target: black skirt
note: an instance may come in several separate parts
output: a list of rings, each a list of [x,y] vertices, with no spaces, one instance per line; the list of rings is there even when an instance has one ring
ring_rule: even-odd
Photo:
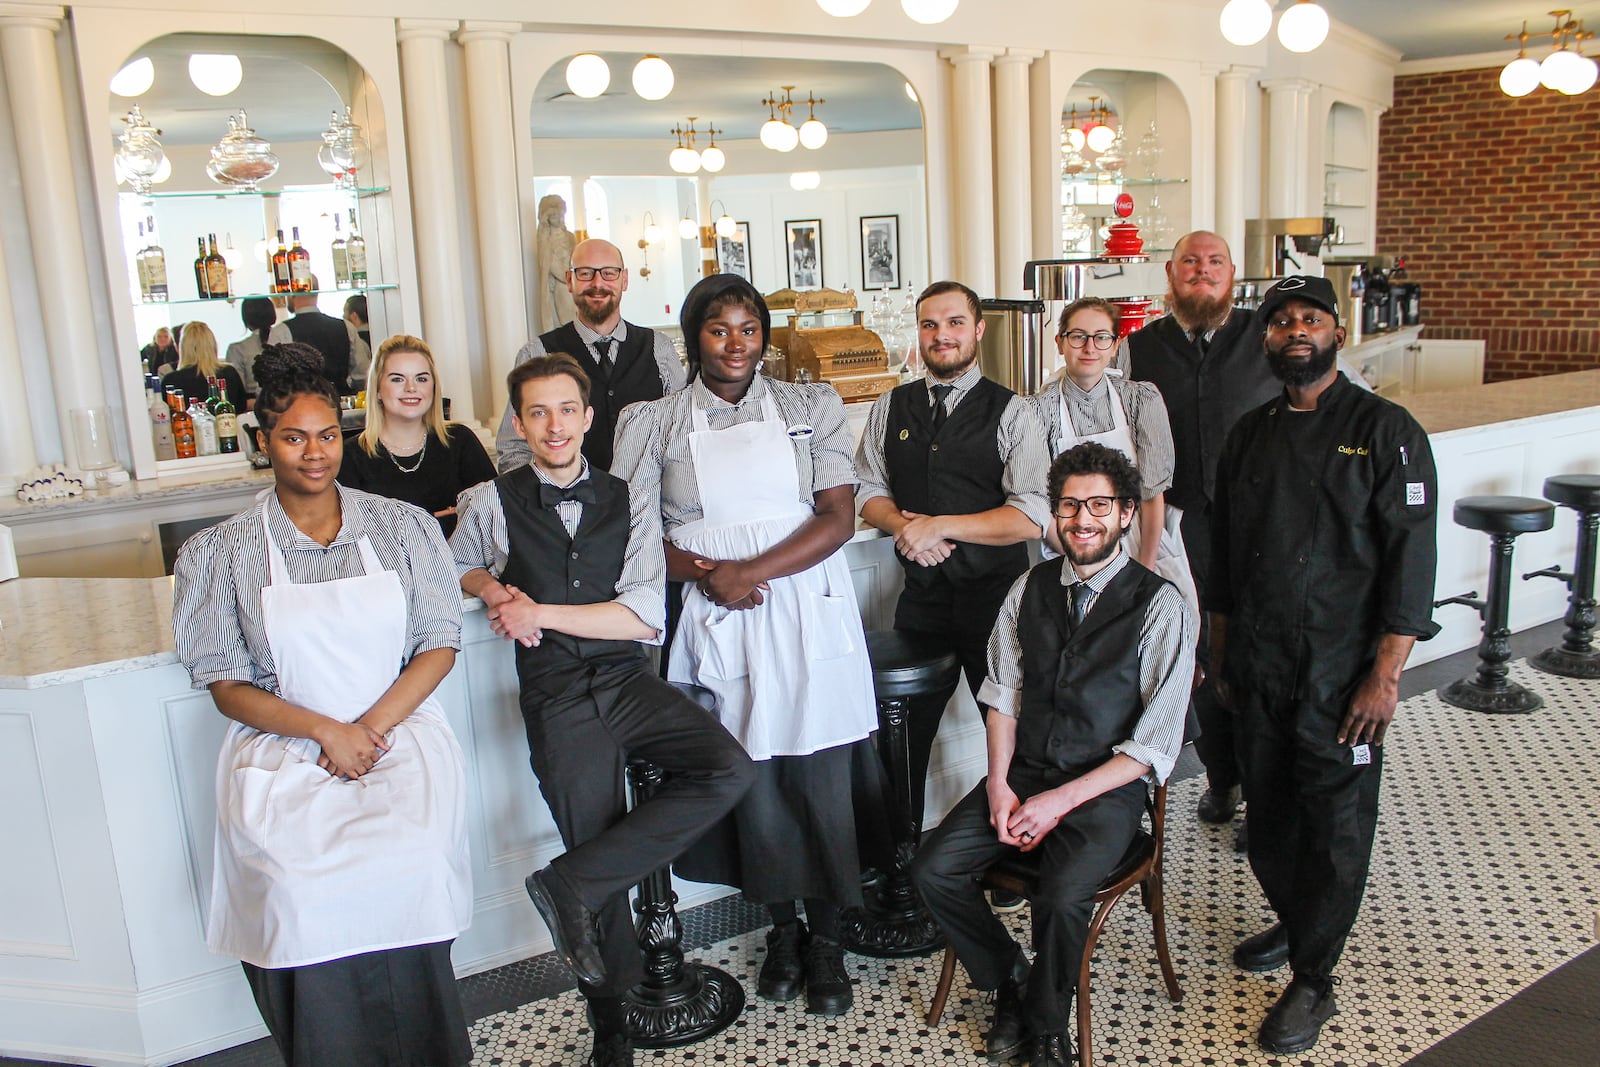
[[[465,1067],[472,1062],[472,1049],[459,989],[450,960],[450,941],[362,954],[305,967],[268,969],[242,963],[259,1010],[287,1067],[321,1067],[332,1063],[347,1067]]]
[[[752,902],[765,904],[816,898],[844,906],[860,906],[862,864],[886,866],[892,854],[887,818],[888,784],[872,737],[802,756],[779,756],[755,763],[756,782],[738,805],[680,858],[673,868],[684,879],[735,886]]]

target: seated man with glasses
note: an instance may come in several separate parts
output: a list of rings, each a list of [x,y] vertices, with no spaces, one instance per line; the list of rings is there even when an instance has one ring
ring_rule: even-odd
[[[598,470],[608,470],[612,460],[615,429],[622,408],[634,402],[654,400],[683,387],[686,374],[669,337],[621,319],[620,298],[628,287],[628,274],[618,247],[608,241],[592,238],[575,245],[565,279],[576,305],[577,318],[530,340],[517,354],[515,365],[549,353],[563,352],[575,358],[593,384],[590,402],[594,412],[593,424],[583,443],[583,455]],[[496,436],[496,468],[502,474],[527,464],[532,456],[526,442],[515,432],[509,403]]]
[[[1014,582],[1003,605],[988,648],[988,674],[978,697],[987,708],[988,775],[925,840],[910,870],[915,883],[977,988],[997,991],[985,1052],[996,1063],[1024,1053],[1031,1067],[1064,1067],[1073,1060],[1070,1011],[1097,887],[1127,851],[1140,825],[1148,781],[1166,781],[1181,748],[1194,658],[1195,627],[1176,588],[1131,558],[1121,541],[1135,520],[1141,485],[1139,472],[1120,451],[1087,441],[1057,456],[1048,473],[1053,528],[1066,556],[1043,562]],[[1033,901],[1033,965],[984,900],[976,878],[1009,851],[1040,852],[1040,889]]]
[[[1199,619],[1198,598],[1179,531],[1180,513],[1165,506],[1165,492],[1171,484],[1174,467],[1174,448],[1166,409],[1156,385],[1126,379],[1111,366],[1118,340],[1119,309],[1102,298],[1086,296],[1067,305],[1061,313],[1056,343],[1064,362],[1063,370],[1030,399],[1042,424],[1047,428],[1051,457],[1089,440],[1123,452],[1141,474],[1140,505],[1127,538],[1127,551],[1138,561],[1175,584],[1182,593],[1197,626]],[[1045,536],[1047,557],[1062,551],[1049,527]]]

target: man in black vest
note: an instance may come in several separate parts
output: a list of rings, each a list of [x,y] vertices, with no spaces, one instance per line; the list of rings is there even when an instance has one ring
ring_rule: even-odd
[[[516,355],[517,364],[547,353],[563,352],[575,358],[594,385],[590,398],[594,413],[594,427],[583,441],[583,455],[599,470],[610,469],[617,419],[622,409],[634,402],[658,399],[685,386],[685,371],[668,336],[622,320],[619,300],[628,287],[628,274],[619,249],[608,241],[593,238],[577,244],[565,279],[577,306],[577,318],[529,341]],[[509,403],[496,436],[497,468],[503,474],[527,463],[530,457],[528,446],[513,428],[514,412]]]
[[[1035,1067],[1063,1067],[1073,1059],[1069,1030],[1071,1002],[1084,949],[1095,889],[1128,850],[1143,813],[1148,780],[1165,781],[1181,749],[1196,634],[1177,588],[1135,562],[1121,546],[1141,492],[1138,472],[1122,453],[1090,441],[1062,453],[1049,468],[1049,487],[1056,529],[1067,554],[1037,566],[1010,587],[988,646],[988,674],[979,697],[987,708],[988,775],[929,836],[911,867],[913,879],[977,988],[998,991],[985,1051],[992,1060],[1004,1061],[1031,1043],[1028,1062]],[[1034,965],[981,897],[976,876],[1011,850],[1040,851],[1041,889],[1033,901]]]
[[[1166,495],[1167,506],[1182,510],[1181,534],[1202,602],[1210,563],[1210,512],[1217,462],[1228,430],[1244,414],[1277,394],[1279,386],[1261,356],[1263,327],[1252,312],[1232,306],[1235,267],[1227,243],[1215,233],[1197,230],[1180,238],[1166,267],[1168,313],[1131,335],[1118,363],[1130,379],[1154,382],[1167,406],[1175,453],[1173,479]],[[1196,752],[1207,771],[1208,787],[1199,801],[1198,814],[1203,821],[1223,824],[1233,819],[1239,796],[1240,773],[1234,753],[1233,715],[1219,706],[1209,684],[1194,693],[1194,706],[1202,733],[1196,741]],[[1209,660],[1203,622],[1198,661],[1204,670]]]
[[[905,579],[894,625],[957,653],[975,698],[984,677],[988,637],[1008,588],[1027,568],[1027,542],[1040,537],[1049,512],[1043,494],[1048,464],[1047,436],[1028,402],[982,375],[977,348],[984,326],[975,292],[960,283],[945,280],[929,286],[918,298],[919,348],[928,375],[877,398],[857,452],[858,507],[863,520],[893,536]],[[931,747],[953,688],[915,701],[908,732],[911,748],[913,805],[919,819]]]
[[[493,631],[513,641],[531,764],[567,852],[527,878],[527,889],[549,928],[557,951],[578,976],[595,1028],[594,1065],[632,1065],[632,1050],[623,1025],[621,994],[644,978],[627,892],[649,873],[666,865],[732,808],[753,781],[754,770],[742,747],[713,716],[656,676],[639,642],[657,642],[662,631],[664,568],[658,502],[588,463],[580,450],[592,417],[586,376],[573,358],[559,353],[525,361],[510,372],[507,390],[518,406],[513,426],[531,448],[532,462],[465,492],[451,546],[464,591],[483,599]],[[627,809],[623,772],[629,757],[645,758],[667,772],[664,786],[648,801]]]
[[[308,344],[322,354],[324,361],[324,375],[341,392],[347,391],[351,360],[351,329],[345,321],[323,313],[318,308],[316,295],[300,293],[289,296],[289,308],[292,313],[286,324],[295,341]],[[311,283],[314,289],[319,285],[314,275]]]

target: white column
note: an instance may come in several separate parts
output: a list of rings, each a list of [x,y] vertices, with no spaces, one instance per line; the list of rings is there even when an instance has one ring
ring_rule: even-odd
[[[0,491],[9,491],[16,486],[16,477],[37,465],[29,404],[30,398],[24,382],[20,345],[14,327],[15,318],[10,294],[7,265],[2,241],[0,244],[0,382],[8,383],[0,392]]]
[[[994,88],[997,284],[992,295],[1007,298],[1021,298],[1024,294],[1021,284],[1024,263],[1031,258],[1032,232],[1032,177],[1029,66],[1042,52],[1008,49],[994,60]]]
[[[1313,137],[1317,144],[1315,158],[1320,159],[1322,131],[1314,128],[1311,118],[1314,83],[1300,79],[1276,79],[1261,82],[1268,95],[1268,135],[1263,150],[1267,163],[1267,181],[1265,193],[1266,215],[1271,218],[1292,218],[1321,213],[1320,198],[1312,211],[1310,164],[1313,158]],[[1320,177],[1315,185],[1320,188]]]
[[[582,174],[576,174],[571,177],[572,202],[571,207],[573,218],[575,224],[572,228],[575,237],[580,241],[585,240],[590,236],[589,229],[590,219],[586,199],[585,186],[589,176]]]
[[[952,146],[956,212],[956,250],[957,278],[983,297],[995,296],[996,270],[993,146],[991,125],[990,61],[999,50],[974,45],[940,50],[940,56],[954,65]]]
[[[1053,259],[1059,257],[1061,248],[1061,159],[1060,148],[1061,108],[1054,90],[1050,58],[1046,54],[1042,61],[1032,63],[1029,69],[1029,124],[1031,131],[1031,199],[1032,259]]]
[[[503,380],[519,349],[529,338],[529,316],[525,304],[524,265],[514,147],[517,118],[512,107],[508,41],[522,28],[519,22],[462,21],[457,36],[464,52],[474,194],[487,357],[483,362],[491,371],[491,410],[500,411],[507,399]]]
[[[426,338],[435,354],[443,384],[451,398],[453,419],[475,422],[474,372],[468,357],[469,343],[460,283],[462,272],[460,240],[454,208],[458,195],[451,153],[445,150],[451,141],[445,46],[458,25],[455,20],[399,19],[396,24],[401,66],[405,130],[413,195],[412,215],[417,247],[426,251],[428,263],[418,273],[421,317]]]
[[[1247,93],[1250,78],[1257,68],[1233,66],[1216,73],[1215,99],[1216,115],[1215,140],[1215,231],[1226,241],[1236,258],[1242,263],[1245,222],[1245,156],[1247,109]]]
[[[19,168],[24,204],[32,237],[33,267],[40,294],[87,294],[91,289],[83,233],[74,192],[76,184],[66,132],[70,129],[55,41],[65,11],[59,6],[5,4],[0,10],[0,61],[12,106],[12,119],[18,156],[27,163]],[[92,318],[79,301],[76,314],[62,309],[46,309],[42,317],[64,458],[69,466],[77,463],[76,444],[71,433],[70,409],[106,406],[106,392],[98,361],[99,347]],[[8,389],[15,391],[19,382],[11,379]]]

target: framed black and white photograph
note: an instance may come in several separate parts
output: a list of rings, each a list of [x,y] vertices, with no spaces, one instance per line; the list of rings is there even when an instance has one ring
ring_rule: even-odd
[[[897,214],[875,216],[862,216],[860,222],[863,290],[870,291],[885,289],[900,289],[902,285],[900,259],[899,223]]]
[[[813,290],[823,287],[821,231],[821,219],[785,221],[786,258],[789,287],[798,290]]]
[[[730,237],[717,236],[716,241],[718,264],[718,271],[735,274],[747,281],[752,281],[748,222],[736,222],[734,235]]]

